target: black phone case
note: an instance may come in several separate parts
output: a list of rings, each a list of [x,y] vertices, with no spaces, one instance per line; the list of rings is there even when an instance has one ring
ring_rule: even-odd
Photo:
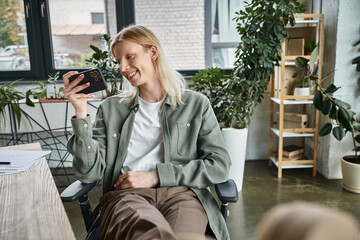
[[[76,79],[76,78],[82,74],[85,74],[83,80],[77,85],[81,85],[90,82],[90,86],[78,92],[79,93],[83,93],[87,94],[99,91],[104,90],[108,87],[99,69],[90,69],[85,71],[84,71],[74,75],[69,78],[70,83]]]

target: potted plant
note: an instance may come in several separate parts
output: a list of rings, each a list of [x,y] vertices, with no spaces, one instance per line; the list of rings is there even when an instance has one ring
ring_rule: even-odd
[[[348,148],[354,150],[354,155],[343,156],[341,163],[343,178],[343,185],[346,190],[356,193],[360,193],[360,158],[359,154],[360,148],[360,120],[356,118],[356,113],[351,110],[351,105],[341,100],[334,97],[334,93],[340,88],[332,84],[331,84],[324,88],[323,84],[330,74],[327,75],[320,80],[317,75],[318,71],[314,59],[312,60],[313,55],[317,57],[317,49],[315,48],[310,59],[310,67],[312,70],[309,79],[313,81],[315,90],[313,101],[314,107],[330,119],[330,122],[324,124],[319,131],[319,136],[325,136],[331,133],[339,141],[341,141],[347,133],[350,133],[352,138],[352,146]],[[360,60],[360,56],[353,60],[352,64],[359,64]],[[359,40],[356,44],[360,44]],[[301,58],[299,61],[303,61]],[[359,67],[357,70],[360,71]]]
[[[285,41],[289,36],[285,26],[289,23],[294,26],[295,20],[293,15],[295,7],[300,3],[294,0],[285,1],[279,0],[254,0],[250,3],[246,3],[244,11],[235,12],[238,16],[234,18],[237,24],[237,31],[241,37],[241,41],[236,51],[236,61],[232,72],[228,74],[221,70],[212,68],[201,71],[191,79],[195,82],[191,87],[209,97],[222,130],[225,144],[232,160],[232,165],[230,169],[230,178],[234,179],[240,191],[242,188],[242,184],[246,147],[247,132],[254,109],[261,101],[264,93],[270,80],[270,76],[274,73],[274,61],[278,66],[281,53],[281,42]]]
[[[32,89],[29,89],[26,93],[26,101],[29,106],[35,106],[32,100],[31,101],[31,96],[33,96],[33,99],[36,99],[43,102],[46,101],[65,101],[65,98],[64,98],[62,93],[63,87],[57,88],[57,80],[58,82],[60,75],[59,77],[60,72],[58,70],[58,72],[50,74],[48,77],[47,82],[40,81],[36,81],[34,82],[38,84],[38,86]],[[54,92],[54,96],[52,96],[48,97],[48,91],[47,86],[48,88],[48,83],[49,83],[53,84]]]
[[[104,51],[94,45],[90,45],[90,47],[94,52],[90,59],[86,59],[86,62],[93,65],[101,71],[104,77],[105,81],[110,82],[110,89],[106,90],[107,97],[118,94],[118,92],[122,87],[122,76],[117,62],[114,58],[110,52],[111,38],[106,34],[104,34],[102,40],[103,38],[106,48]]]
[[[295,85],[294,91],[294,95],[297,96],[305,96],[310,95],[310,89],[308,80],[307,76],[305,76],[298,79]]]
[[[316,45],[316,44],[315,40],[311,39],[305,39],[304,48],[305,55],[310,55],[313,50],[315,49]]]
[[[23,79],[19,79],[9,83],[5,83],[0,85],[0,130],[2,126],[3,127],[6,127],[6,108],[9,104],[10,108],[10,113],[8,114],[13,114],[12,118],[13,117],[16,117],[18,123],[18,127],[20,127],[20,125],[21,117],[24,116],[29,122],[31,126],[31,123],[28,114],[21,109],[19,101],[25,97],[23,93],[14,88],[14,84]]]
[[[306,58],[302,57],[297,57],[295,60],[295,65],[297,69],[292,76],[294,78],[299,77],[297,81],[296,82],[294,89],[294,95],[297,96],[310,95],[310,88],[309,81],[310,77],[314,71],[314,70],[318,71],[316,70],[318,69],[314,69],[318,53],[318,49],[316,46],[311,53],[310,59],[308,61]]]
[[[58,81],[60,76],[60,72],[59,71],[57,72],[52,74],[48,76],[48,78],[47,82],[53,84],[54,92],[54,96],[51,96],[50,99],[56,99],[65,100],[65,99],[62,92],[63,88],[64,87],[57,88],[57,81]]]
[[[233,179],[236,183],[239,192],[242,190],[242,186],[246,149],[248,128],[240,128],[238,117],[238,114],[233,114],[240,110],[238,110],[242,103],[242,99],[238,95],[231,87],[230,83],[233,77],[233,73],[228,73],[224,70],[217,68],[207,68],[209,69],[202,70],[196,73],[191,79],[192,84],[189,85],[190,88],[202,93],[208,97],[220,126],[226,147],[232,160],[232,165],[230,169],[229,178]]]

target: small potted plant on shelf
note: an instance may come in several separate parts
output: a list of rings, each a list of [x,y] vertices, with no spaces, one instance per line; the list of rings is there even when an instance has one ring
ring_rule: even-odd
[[[31,96],[35,99],[41,101],[41,102],[56,101],[65,101],[65,98],[64,98],[62,93],[63,87],[57,88],[57,81],[59,80],[59,76],[60,72],[55,72],[57,73],[53,73],[48,76],[47,82],[39,81],[34,81],[39,85],[33,89],[29,89],[26,93],[26,100],[27,104],[31,106],[35,106],[32,100],[31,101]],[[54,96],[52,96],[48,97],[48,85],[49,83],[53,84],[54,92]]]
[[[310,91],[309,82],[307,76],[305,76],[298,79],[295,85],[294,91],[294,95],[297,96],[305,96],[310,95]],[[297,98],[296,100],[298,100]]]
[[[313,101],[314,107],[324,115],[329,117],[330,122],[324,124],[319,131],[319,136],[325,136],[331,133],[339,142],[343,139],[347,133],[350,133],[352,138],[350,149],[354,150],[354,155],[343,156],[341,163],[343,178],[343,185],[346,190],[356,193],[360,193],[360,158],[359,154],[360,148],[360,119],[356,117],[356,113],[352,111],[351,105],[335,97],[334,94],[340,87],[331,84],[324,88],[324,83],[332,72],[321,79],[318,78],[317,67],[314,66],[315,62],[310,60],[310,65],[312,65],[313,70],[308,78],[314,82],[314,87],[315,91]],[[353,60],[352,64],[360,64],[360,57],[358,57]],[[316,48],[311,55],[317,56]],[[299,58],[299,62],[304,60]],[[356,44],[360,44],[359,40]],[[360,69],[356,70],[360,71]]]
[[[315,48],[317,46],[315,40],[311,39],[305,39],[304,48],[305,55],[310,55],[311,53]]]
[[[294,95],[297,96],[303,96],[310,95],[310,88],[309,81],[313,75],[313,73],[317,75],[318,69],[316,65],[315,64],[317,57],[318,53],[318,49],[319,48],[315,47],[312,52],[309,60],[303,57],[297,57],[295,60],[295,65],[297,69],[292,76],[294,78],[299,77],[299,78],[296,83],[294,90]],[[301,76],[301,74],[304,75],[305,73],[305,76]]]

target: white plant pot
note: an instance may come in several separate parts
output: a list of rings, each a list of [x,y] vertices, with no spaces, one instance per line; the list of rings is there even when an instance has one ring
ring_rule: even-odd
[[[222,128],[222,134],[225,144],[225,146],[230,156],[232,163],[229,174],[229,178],[233,179],[237,186],[238,191],[242,190],[244,170],[245,160],[246,149],[248,129]]]
[[[310,88],[294,88],[294,96],[305,96],[310,95]],[[302,99],[295,99],[299,101],[302,100],[304,99]]]
[[[357,164],[346,161],[343,159],[341,160],[341,164],[343,179],[343,187],[347,190],[354,193],[360,193],[360,164]]]

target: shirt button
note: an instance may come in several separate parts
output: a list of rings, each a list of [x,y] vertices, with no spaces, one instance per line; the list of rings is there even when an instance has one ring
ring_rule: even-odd
[[[86,148],[91,149],[91,146],[90,145]]]
[[[190,123],[185,124],[188,126],[186,127],[190,127]]]
[[[137,111],[138,111],[138,107],[135,107],[134,110]]]
[[[88,126],[88,124],[84,124],[84,127],[87,128]]]
[[[113,137],[117,137],[117,134],[115,133],[114,132]]]

